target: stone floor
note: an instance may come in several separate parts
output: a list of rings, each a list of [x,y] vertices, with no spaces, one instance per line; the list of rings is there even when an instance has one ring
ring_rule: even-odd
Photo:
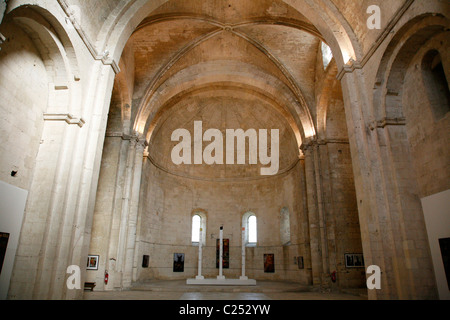
[[[102,292],[98,291],[85,291],[84,299],[87,300],[226,300],[230,301],[237,300],[342,300],[367,300],[367,292],[364,290],[354,290],[346,292],[321,292],[298,284],[285,282],[259,281],[256,286],[247,287],[235,286],[201,286],[187,285],[185,281],[154,281],[135,285],[131,290],[125,291]]]

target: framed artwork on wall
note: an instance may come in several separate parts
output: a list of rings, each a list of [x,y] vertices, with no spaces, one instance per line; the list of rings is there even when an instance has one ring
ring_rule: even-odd
[[[229,239],[223,239],[223,269],[229,269],[230,265],[229,245],[230,242]],[[217,239],[216,244],[216,268],[219,269],[220,253],[220,239]]]
[[[345,254],[345,262],[346,268],[364,268],[364,259],[363,254]]]
[[[148,268],[149,266],[149,255],[143,255],[142,266],[142,268]]]
[[[173,259],[173,272],[181,273],[184,272],[184,271],[185,253],[175,253]]]
[[[88,255],[87,266],[87,270],[98,270],[99,256],[100,255]]]
[[[275,263],[274,254],[264,254],[264,272],[267,273],[275,273]]]
[[[298,256],[300,257],[297,257],[297,264],[299,269],[304,269],[304,260],[302,256]]]
[[[439,239],[439,243],[441,251],[442,260],[444,265],[444,271],[446,275],[448,287],[450,291],[450,238],[441,238],[443,239]]]
[[[6,252],[9,239],[10,235],[11,234],[7,233],[0,232],[0,275],[2,270],[2,269],[5,256],[6,256]]]

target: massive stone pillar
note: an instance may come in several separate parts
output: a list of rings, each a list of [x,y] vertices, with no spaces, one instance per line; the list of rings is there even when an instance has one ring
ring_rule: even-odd
[[[405,129],[401,119],[375,119],[364,83],[363,70],[357,69],[343,75],[342,82],[344,90],[345,105],[353,163],[363,246],[366,265],[378,265],[381,269],[381,290],[369,290],[369,299],[416,299],[437,298],[433,286],[434,279],[421,206],[418,196],[415,178],[411,171],[409,147],[407,142]]]
[[[111,290],[129,288],[136,273],[136,251],[137,229],[142,170],[146,141],[137,135],[131,135],[124,133],[118,133],[108,132],[106,139],[98,191],[98,198],[95,211],[91,251],[100,256],[99,270],[89,274],[89,280],[96,282],[98,290]],[[102,281],[106,271],[110,277],[107,285]]]
[[[345,265],[345,253],[362,253],[357,214],[353,180],[353,175],[348,171],[351,171],[351,164],[349,159],[348,144],[347,140],[321,140],[311,139],[303,144],[302,149],[304,154],[308,216],[309,226],[309,236],[313,285],[328,288],[336,286],[343,287],[360,287],[362,282],[359,270],[346,270]],[[337,275],[336,282],[332,283],[331,275],[334,271]]]
[[[324,244],[326,230],[324,230],[324,223],[322,213],[322,201],[320,193],[320,178],[317,166],[318,156],[317,144],[313,141],[303,145],[302,148],[304,154],[307,201],[309,228],[310,245],[311,255],[312,280],[314,286],[323,286],[324,272],[326,272],[326,260],[326,241]]]
[[[141,183],[142,172],[144,152],[146,141],[142,139],[141,140],[137,139],[133,152],[134,154],[134,159],[133,168],[128,205],[129,207],[129,216],[127,228],[127,236],[124,255],[125,257],[123,272],[123,288],[130,288],[133,280],[133,275],[137,267],[135,258],[137,230],[139,203],[139,199]]]
[[[75,265],[81,268],[81,284],[84,279],[86,262],[90,240],[91,226],[96,194],[98,175],[104,140],[108,110],[113,82],[115,74],[110,66],[106,66],[101,62],[95,62],[90,81],[92,85],[84,97],[83,103],[85,107],[77,118],[68,112],[50,113],[44,114],[45,125],[28,200],[9,293],[10,299],[78,299],[82,297],[83,288],[76,290],[68,290],[66,283],[68,266]]]

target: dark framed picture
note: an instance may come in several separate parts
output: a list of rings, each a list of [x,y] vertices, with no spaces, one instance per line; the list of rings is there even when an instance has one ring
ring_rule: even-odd
[[[223,269],[229,269],[230,264],[229,247],[229,239],[223,239]],[[217,239],[216,244],[216,268],[219,269],[220,253],[220,239]]]
[[[10,235],[11,234],[7,233],[0,232],[0,275],[2,270],[2,269],[5,256],[6,256],[6,252]]]
[[[88,255],[87,266],[87,270],[98,270],[99,259],[99,255]]]
[[[267,273],[275,273],[275,263],[274,254],[264,254],[264,272]]]
[[[363,254],[345,254],[345,262],[346,268],[364,268],[364,259]]]
[[[300,257],[297,257],[297,261],[298,269],[304,269],[304,260],[302,256],[298,256]]]
[[[149,255],[143,255],[142,266],[142,268],[148,268],[149,266]]]
[[[175,253],[173,259],[173,272],[181,273],[184,272],[184,271],[185,253]]]
[[[439,243],[441,251],[442,259],[444,266],[444,270],[446,275],[448,287],[450,291],[450,238],[441,238],[443,239],[439,239]]]

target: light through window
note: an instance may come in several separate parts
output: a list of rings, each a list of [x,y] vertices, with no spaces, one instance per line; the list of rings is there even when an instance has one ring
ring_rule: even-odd
[[[251,243],[257,243],[257,220],[256,216],[253,215],[248,218],[248,242]]]
[[[321,45],[323,61],[324,69],[326,69],[330,63],[333,58],[333,55],[331,49],[326,43],[322,42],[322,47]]]
[[[201,222],[201,218],[199,215],[195,215],[192,219],[192,242],[195,243],[199,243],[200,241],[200,234]]]

